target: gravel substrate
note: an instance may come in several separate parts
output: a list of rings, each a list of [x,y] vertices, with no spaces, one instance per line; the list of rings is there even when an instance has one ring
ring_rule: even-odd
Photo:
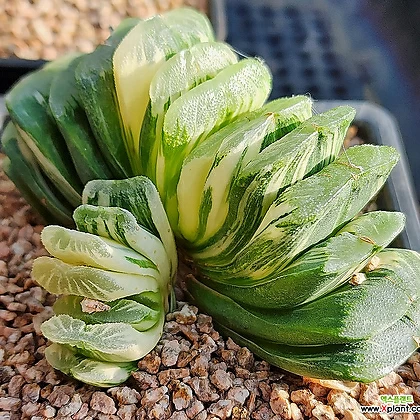
[[[46,343],[39,330],[40,323],[52,314],[51,306],[55,299],[30,279],[30,271],[33,259],[46,254],[40,242],[41,225],[9,180],[1,172],[0,177],[0,384],[0,420],[40,419],[93,419],[106,420],[131,419],[212,420],[225,419],[246,420],[315,419],[320,420],[388,419],[388,415],[361,415],[358,405],[379,405],[379,394],[412,394],[416,404],[420,404],[420,355],[417,353],[395,373],[371,384],[344,383],[336,381],[318,381],[289,374],[255,358],[248,349],[239,347],[230,339],[225,340],[213,329],[211,317],[198,312],[194,306],[179,302],[177,312],[168,315],[164,336],[155,350],[139,362],[139,368],[125,385],[105,390],[83,385],[66,377],[49,366],[44,358]],[[392,418],[403,420],[415,420],[413,414],[399,414]]]
[[[97,0],[0,0],[0,58],[15,57],[32,60],[40,59],[51,60],[70,52],[78,51],[88,53],[108,37],[110,28],[115,28],[125,17],[133,17],[146,18],[165,11],[182,6],[189,6],[205,12],[207,8],[207,0],[109,0],[105,1]]]

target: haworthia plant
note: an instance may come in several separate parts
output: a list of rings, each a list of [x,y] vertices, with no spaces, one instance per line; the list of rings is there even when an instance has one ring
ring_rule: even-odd
[[[271,363],[298,374],[333,379],[371,381],[393,370],[419,347],[420,256],[415,251],[386,249],[404,227],[404,214],[381,211],[359,214],[385,182],[399,156],[392,147],[364,145],[342,152],[343,140],[356,112],[345,105],[312,116],[312,99],[305,95],[268,101],[272,80],[268,67],[258,58],[241,59],[229,45],[216,42],[209,20],[197,11],[182,8],[142,21],[131,19],[124,22],[91,54],[71,56],[50,64],[19,82],[5,97],[11,119],[1,136],[7,156],[2,166],[31,205],[50,223],[60,224],[46,227],[40,236],[51,257],[44,256],[34,261],[33,276],[47,291],[61,295],[54,305],[55,316],[40,326],[43,333],[53,344],[45,350],[48,363],[66,374],[92,385],[108,387],[125,381],[136,368],[136,361],[153,349],[161,336],[166,312],[174,305],[173,290],[178,263],[177,247],[196,275],[186,278],[187,294],[201,309],[212,315],[220,330]]]
[[[41,328],[44,335],[56,345],[49,352],[48,358],[54,366],[68,374],[92,384],[112,385],[112,380],[125,380],[134,367],[130,364],[121,366],[121,362],[132,362],[144,356],[154,348],[162,333],[163,323],[172,289],[173,263],[168,251],[174,242],[165,213],[156,211],[162,206],[156,190],[147,178],[139,177],[121,181],[112,181],[96,195],[97,185],[104,185],[100,180],[88,185],[85,197],[90,196],[90,201],[101,202],[105,199],[111,204],[122,207],[101,207],[90,205],[78,206],[74,215],[79,231],[52,225],[45,228],[41,236],[43,244],[53,257],[40,257],[34,262],[32,275],[48,292],[62,295],[54,306],[55,316],[43,324]],[[119,194],[121,184],[125,191],[140,192],[129,199],[123,194]],[[93,374],[96,369],[110,369],[110,377],[105,374]],[[134,209],[136,218],[128,209]]]

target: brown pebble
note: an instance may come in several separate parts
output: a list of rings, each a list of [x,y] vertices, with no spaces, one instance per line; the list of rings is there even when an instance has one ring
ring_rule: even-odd
[[[134,389],[132,389],[126,386],[122,386],[124,387],[117,387],[111,388],[107,391],[112,397],[117,399],[118,403],[121,405],[126,405],[135,404],[140,401],[140,394]]]
[[[103,392],[98,391],[93,393],[90,403],[90,407],[95,410],[105,414],[113,414],[117,411],[114,400],[108,396]]]
[[[318,403],[313,393],[308,389],[300,389],[291,392],[290,397],[291,401],[292,401],[300,406],[302,413],[306,416],[310,416],[313,409]]]
[[[9,312],[11,311],[9,310],[0,309],[0,319],[1,319],[7,322],[13,321],[17,316],[17,314],[13,312]]]
[[[32,420],[34,415],[39,412],[41,405],[38,403],[31,402],[27,402],[27,403],[22,404],[21,410],[23,419],[24,418],[31,418],[31,420]]]
[[[224,370],[220,369],[218,369],[210,376],[210,380],[212,384],[216,386],[216,388],[217,388],[223,391],[226,391],[232,387],[232,379],[229,373]]]
[[[237,358],[239,366],[243,368],[248,370],[252,369],[254,362],[254,357],[253,355],[247,348],[243,347],[237,353]]]
[[[194,307],[189,305],[184,305],[180,311],[175,312],[172,314],[178,324],[192,324],[196,321],[197,317],[196,315],[197,313],[197,308]]]
[[[56,386],[48,396],[47,398],[51,405],[58,408],[59,408],[70,402],[71,397],[74,393],[74,387],[72,386],[66,385],[62,385],[60,386]]]
[[[171,380],[180,379],[184,378],[190,375],[190,369],[186,368],[179,368],[177,369],[167,369],[160,372],[157,375],[159,383],[162,385],[167,385]]]
[[[289,399],[289,394],[282,386],[277,384],[273,384],[271,394],[269,397],[269,402],[270,406],[274,413],[278,415],[287,420],[291,419],[292,415],[291,411],[291,407]],[[260,382],[260,390],[262,384]]]
[[[231,416],[232,410],[234,405],[233,401],[229,400],[222,400],[222,399],[210,405],[208,409],[208,413],[212,414],[220,418],[221,419],[226,419]]]
[[[197,323],[197,328],[199,332],[209,334],[212,330],[213,326],[212,322],[212,318],[210,316],[203,314],[198,314],[197,316],[197,320],[196,325]]]
[[[142,359],[138,362],[138,367],[140,370],[144,370],[149,373],[152,374],[156,374],[159,370],[160,365],[161,363],[161,359],[159,355],[158,355],[153,351],[147,355]]]
[[[304,417],[298,406],[294,403],[293,402],[290,404],[291,418],[293,420],[304,420]]]
[[[84,402],[83,403],[81,406],[81,407],[77,413],[72,416],[72,419],[75,420],[80,420],[85,419],[89,411],[89,407],[88,403]]]
[[[25,312],[27,308],[27,307],[25,304],[17,302],[11,302],[8,306],[7,304],[7,308],[9,311],[20,312]]]
[[[353,410],[358,411],[360,406],[357,401],[345,392],[337,390],[331,390],[328,395],[327,400],[329,404],[333,409],[336,414],[344,415],[345,410]]]
[[[6,241],[1,241],[0,244],[0,259],[4,260],[8,260],[7,259],[11,253]]]
[[[175,411],[169,418],[168,420],[188,420],[188,418],[185,412],[183,411]]]
[[[191,369],[190,368],[191,372],[192,375],[201,377],[208,376],[208,370],[209,362],[211,357],[209,353],[208,352],[204,352],[200,354],[190,363]]]
[[[186,414],[189,419],[195,419],[198,414],[204,410],[204,406],[202,402],[198,400],[194,400],[191,404],[186,410]]]
[[[131,420],[135,418],[135,414],[138,407],[134,404],[129,404],[127,405],[122,405],[118,410],[116,414],[121,420]]]
[[[227,394],[227,398],[233,401],[237,404],[243,405],[250,394],[248,390],[245,387],[241,386],[235,386],[230,389],[229,390]]]
[[[143,371],[139,371],[131,373],[133,377],[137,382],[137,384],[141,390],[146,390],[150,388],[157,388],[159,385],[157,378],[155,376]]]
[[[156,403],[153,406],[149,411],[148,413],[150,419],[163,420],[169,417],[170,413],[170,406],[169,397],[168,395],[164,395],[162,399],[161,399]]]
[[[153,389],[146,390],[143,397],[141,401],[142,406],[147,407],[145,408],[150,407],[154,404],[161,400],[168,391],[168,388],[165,386],[161,386],[161,387]]]
[[[194,343],[198,343],[200,336],[197,331],[194,325],[185,325],[179,324],[180,328],[180,332],[182,332],[187,339]]]
[[[42,416],[48,418],[53,418],[56,414],[56,409],[53,407],[49,405],[46,405],[41,407],[40,411],[39,411]],[[78,420],[77,418],[76,420]]]
[[[175,340],[170,340],[165,343],[162,350],[161,356],[161,360],[163,365],[168,367],[176,365],[179,353],[180,353],[181,349],[181,347],[179,341]]]
[[[348,410],[346,410],[343,415],[342,420],[366,420],[367,417],[365,416],[360,412]]]
[[[0,410],[4,410],[14,412],[18,410],[21,406],[21,401],[19,398],[9,397],[0,397]]]
[[[225,361],[228,366],[234,368],[237,364],[237,360],[236,351],[235,351],[231,349],[224,350],[224,349],[220,352],[222,360]]]
[[[329,406],[322,404],[318,404],[312,411],[312,416],[319,420],[334,420],[335,418],[334,412],[332,408]]]
[[[40,394],[40,387],[39,385],[35,383],[30,383],[32,384],[27,384],[23,386],[22,391],[22,400],[26,402],[34,402],[38,401]]]
[[[219,395],[215,392],[214,388],[210,384],[208,378],[192,377],[184,381],[189,385],[190,385],[193,390],[199,399],[204,402],[211,402],[219,400]]]
[[[188,408],[193,398],[193,393],[191,387],[186,384],[182,382],[178,381],[174,381],[171,385],[172,397],[172,401],[174,405],[176,410],[182,410]]]
[[[359,402],[360,400],[360,404],[365,405],[379,405],[380,403],[378,385],[375,381],[371,383],[367,384],[361,384]]]
[[[186,367],[199,353],[200,352],[196,349],[191,349],[193,350],[185,351],[181,351],[178,356],[177,365],[178,368]]]

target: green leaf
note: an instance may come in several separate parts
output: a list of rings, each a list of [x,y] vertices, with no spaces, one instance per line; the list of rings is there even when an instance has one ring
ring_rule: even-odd
[[[5,100],[11,118],[21,137],[32,151],[44,172],[55,186],[60,190],[72,206],[80,205],[82,185],[73,165],[68,159],[68,151],[65,141],[51,116],[48,103],[51,84],[56,74],[66,67],[75,55],[62,58],[46,65],[41,69],[30,74],[21,79],[7,94]]]
[[[74,318],[79,319],[88,324],[107,323],[123,323],[128,324],[139,331],[144,331],[154,326],[159,320],[162,309],[155,310],[133,300],[127,299],[122,299],[112,302],[104,302],[110,309],[89,313],[83,312],[81,304],[83,297],[68,295],[59,298],[54,304],[54,311],[55,315],[66,314]]]
[[[162,333],[164,315],[161,313],[161,319],[154,327],[146,331],[138,331],[126,324],[122,323],[111,323],[88,325],[81,320],[75,319],[67,315],[61,315],[55,316],[44,322],[41,326],[41,330],[44,336],[55,343],[68,345],[77,348],[80,353],[88,357],[103,361],[114,362],[127,362],[137,360],[143,357],[153,349],[159,340]]]
[[[366,274],[366,281],[356,286],[346,283],[329,294],[307,304],[287,310],[267,310],[263,307],[258,308],[244,308],[233,300],[203,285],[192,277],[187,279],[188,291],[201,309],[210,315],[216,321],[240,334],[281,344],[296,346],[314,346],[352,342],[369,339],[392,325],[409,310],[416,292],[407,288],[407,281],[391,270],[378,269]],[[377,310],[381,307],[381,323],[377,318]],[[420,278],[420,265],[417,264],[417,278]]]
[[[72,226],[73,222],[71,216],[71,206],[60,193],[48,180],[39,165],[38,162],[32,152],[19,136],[12,122],[10,121],[3,132],[1,142],[4,151],[7,155],[3,162],[2,168],[7,175],[14,183],[20,191],[25,199],[32,207],[36,211],[42,216],[45,221],[54,222],[68,226]]]
[[[50,254],[64,262],[74,265],[85,265],[102,269],[121,273],[142,275],[153,277],[159,277],[159,273],[155,264],[143,256],[118,242],[92,234],[68,229],[58,226],[51,225],[44,228],[41,234],[41,239],[45,247]]]
[[[202,197],[200,208],[184,214],[184,219],[195,237],[188,236],[189,242],[188,247],[194,252],[203,249],[205,254],[211,253],[207,246],[213,246],[219,252],[230,243],[245,245],[257,228],[268,208],[280,192],[288,186],[322,168],[336,157],[341,147],[345,132],[354,116],[354,110],[349,107],[341,107],[320,115],[308,119],[292,131],[286,134],[283,129],[291,124],[290,109],[283,110],[284,104],[278,103],[283,106],[277,112],[272,105],[271,111],[234,131],[233,135],[226,137],[221,146],[214,154],[213,162],[200,193]],[[308,112],[310,112],[310,101],[306,98],[301,98]],[[296,98],[292,98],[290,105],[296,113]],[[200,220],[201,224],[193,227],[191,221]],[[178,186],[178,196],[185,187]],[[191,179],[195,179],[194,174],[186,172]],[[286,135],[278,139],[279,132]],[[184,194],[184,205],[184,209],[187,198]],[[200,259],[200,251],[195,254]],[[184,170],[191,169],[184,165]]]
[[[161,274],[161,278],[166,289],[167,278],[169,280],[171,265],[168,256],[159,238],[155,236],[138,224],[134,216],[127,210],[117,207],[106,207],[87,205],[81,205],[75,211],[73,215],[78,231],[87,232],[117,241],[121,244],[131,248],[151,261],[155,264]]]
[[[194,257],[198,260],[216,259],[217,254],[223,259],[231,253],[235,253],[246,245],[255,233],[269,207],[277,197],[285,188],[318,171],[336,158],[342,145],[345,133],[354,116],[354,110],[349,107],[339,107],[320,115],[309,118],[292,131],[263,149],[255,158],[240,167],[235,175],[233,184],[229,190],[229,212],[223,226],[211,236],[206,236],[191,247]],[[205,211],[207,206],[203,205],[201,211]],[[212,183],[217,186],[218,178]],[[217,188],[210,184],[208,188]]]
[[[93,53],[84,56],[75,70],[75,75],[80,101],[85,111],[91,127],[103,156],[114,177],[123,178],[133,175],[130,158],[129,150],[127,149],[123,123],[117,98],[113,70],[112,57],[117,46],[128,32],[137,24],[138,20],[132,19],[123,22],[103,45],[99,45]]]
[[[158,291],[159,278],[143,275],[128,274],[112,272],[90,267],[72,265],[51,257],[39,257],[34,261],[32,275],[35,280],[50,293],[61,294],[71,294],[99,300],[110,301],[147,291]]]
[[[75,73],[76,68],[84,57],[80,56],[72,60],[67,66],[57,73],[52,82],[49,95],[49,107],[65,141],[78,175],[83,184],[93,179],[103,178],[108,179],[113,177],[105,162],[102,155],[98,150],[98,145],[91,129],[85,112],[80,103],[80,97],[76,82]]]
[[[177,195],[179,218],[176,224],[172,221],[172,226],[175,226],[177,236],[187,239],[185,246],[196,249],[194,242],[196,238],[203,235],[206,227],[206,211],[213,203],[210,199],[211,192],[203,193],[209,174],[214,167],[218,168],[220,159],[232,156],[240,161],[241,166],[244,166],[261,151],[249,146],[255,142],[259,145],[258,139],[253,139],[252,134],[258,133],[263,134],[264,130],[255,129],[255,125],[262,124],[267,130],[271,126],[270,122],[275,119],[276,130],[268,134],[263,140],[262,149],[266,143],[270,143],[291,131],[303,121],[311,116],[312,102],[309,97],[301,96],[289,98],[282,98],[275,100],[252,112],[244,113],[234,121],[209,136],[186,157],[183,164],[177,189]],[[234,184],[230,179],[218,179],[224,185],[228,181]],[[239,171],[235,171],[232,175],[237,176]],[[237,207],[233,210],[236,214]],[[254,126],[254,131],[250,130]]]
[[[159,68],[151,81],[149,92],[150,101],[146,111],[141,131],[140,153],[143,171],[156,185],[156,173],[157,157],[162,146],[162,131],[165,114],[170,105],[183,94],[205,81],[214,77],[224,68],[237,62],[237,56],[227,44],[212,42],[202,42],[179,52],[172,57]]]
[[[222,70],[214,78],[203,83],[187,92],[171,104],[165,116],[163,127],[162,153],[158,156],[157,173],[157,187],[162,196],[170,220],[176,220],[177,208],[177,202],[176,191],[183,162],[187,155],[207,137],[211,134],[232,121],[241,114],[261,107],[266,100],[271,90],[271,75],[269,69],[260,61],[256,59],[245,59]]]
[[[173,234],[160,198],[155,186],[148,178],[141,176],[133,178],[115,181],[109,180],[104,180],[90,181],[85,187],[83,194],[83,203],[88,204],[107,207],[119,207],[127,210],[133,214],[139,225],[144,227],[152,233],[160,238],[170,261],[171,266],[170,271],[172,279],[176,271],[177,263],[177,254]]]
[[[123,123],[126,148],[132,159],[134,173],[141,173],[139,152],[140,132],[146,108],[149,102],[149,89],[151,81],[160,66],[175,53],[189,47],[195,43],[214,40],[211,27],[206,17],[200,13],[191,9],[179,9],[138,23],[119,45],[113,57],[113,66],[116,94]]]
[[[91,385],[101,387],[109,387],[118,385],[127,380],[130,376],[132,371],[136,371],[136,363],[118,363],[102,362],[84,357],[67,346],[54,343],[46,348],[45,353],[45,357],[50,365],[66,374],[71,376],[78,380]]]
[[[334,236],[318,244],[311,248],[280,272],[262,279],[258,284],[247,284],[243,281],[235,283],[229,277],[221,278],[216,281],[204,276],[200,279],[210,287],[231,298],[240,304],[256,308],[291,308],[314,300],[329,293],[348,279],[352,274],[361,270],[379,251],[390,243],[403,229],[405,217],[402,213],[379,211],[365,214],[349,222]]]
[[[239,345],[245,346],[255,354],[273,365],[302,376],[315,378],[362,382],[369,383],[385,376],[404,363],[418,348],[418,343],[415,338],[419,336],[420,330],[418,323],[414,323],[408,316],[404,316],[390,327],[371,339],[349,344],[322,346],[305,346],[299,347],[282,345],[261,341],[252,340],[216,323],[216,328],[224,335],[230,337]],[[420,315],[417,309],[414,319]]]
[[[205,273],[211,273],[211,277],[218,278],[229,276],[236,281],[243,279],[248,282],[258,281],[283,269],[298,255],[309,247],[326,238],[356,215],[381,188],[399,157],[397,151],[391,147],[383,146],[364,145],[350,148],[346,153],[317,173],[287,188],[271,205],[259,227],[248,244],[241,249],[232,248],[226,253],[200,263]]]

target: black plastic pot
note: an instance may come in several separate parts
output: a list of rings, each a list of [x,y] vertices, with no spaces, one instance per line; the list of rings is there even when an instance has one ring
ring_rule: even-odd
[[[379,209],[383,210],[402,211],[406,216],[406,226],[404,230],[397,239],[394,245],[400,247],[409,248],[420,252],[420,223],[418,209],[418,202],[413,184],[413,181],[404,145],[395,118],[384,108],[372,103],[365,101],[320,101],[315,103],[315,111],[322,112],[333,107],[341,105],[349,105],[356,109],[355,125],[359,127],[359,135],[365,142],[374,144],[391,146],[397,149],[400,155],[400,161],[393,170],[383,189],[379,194],[376,200]]]

